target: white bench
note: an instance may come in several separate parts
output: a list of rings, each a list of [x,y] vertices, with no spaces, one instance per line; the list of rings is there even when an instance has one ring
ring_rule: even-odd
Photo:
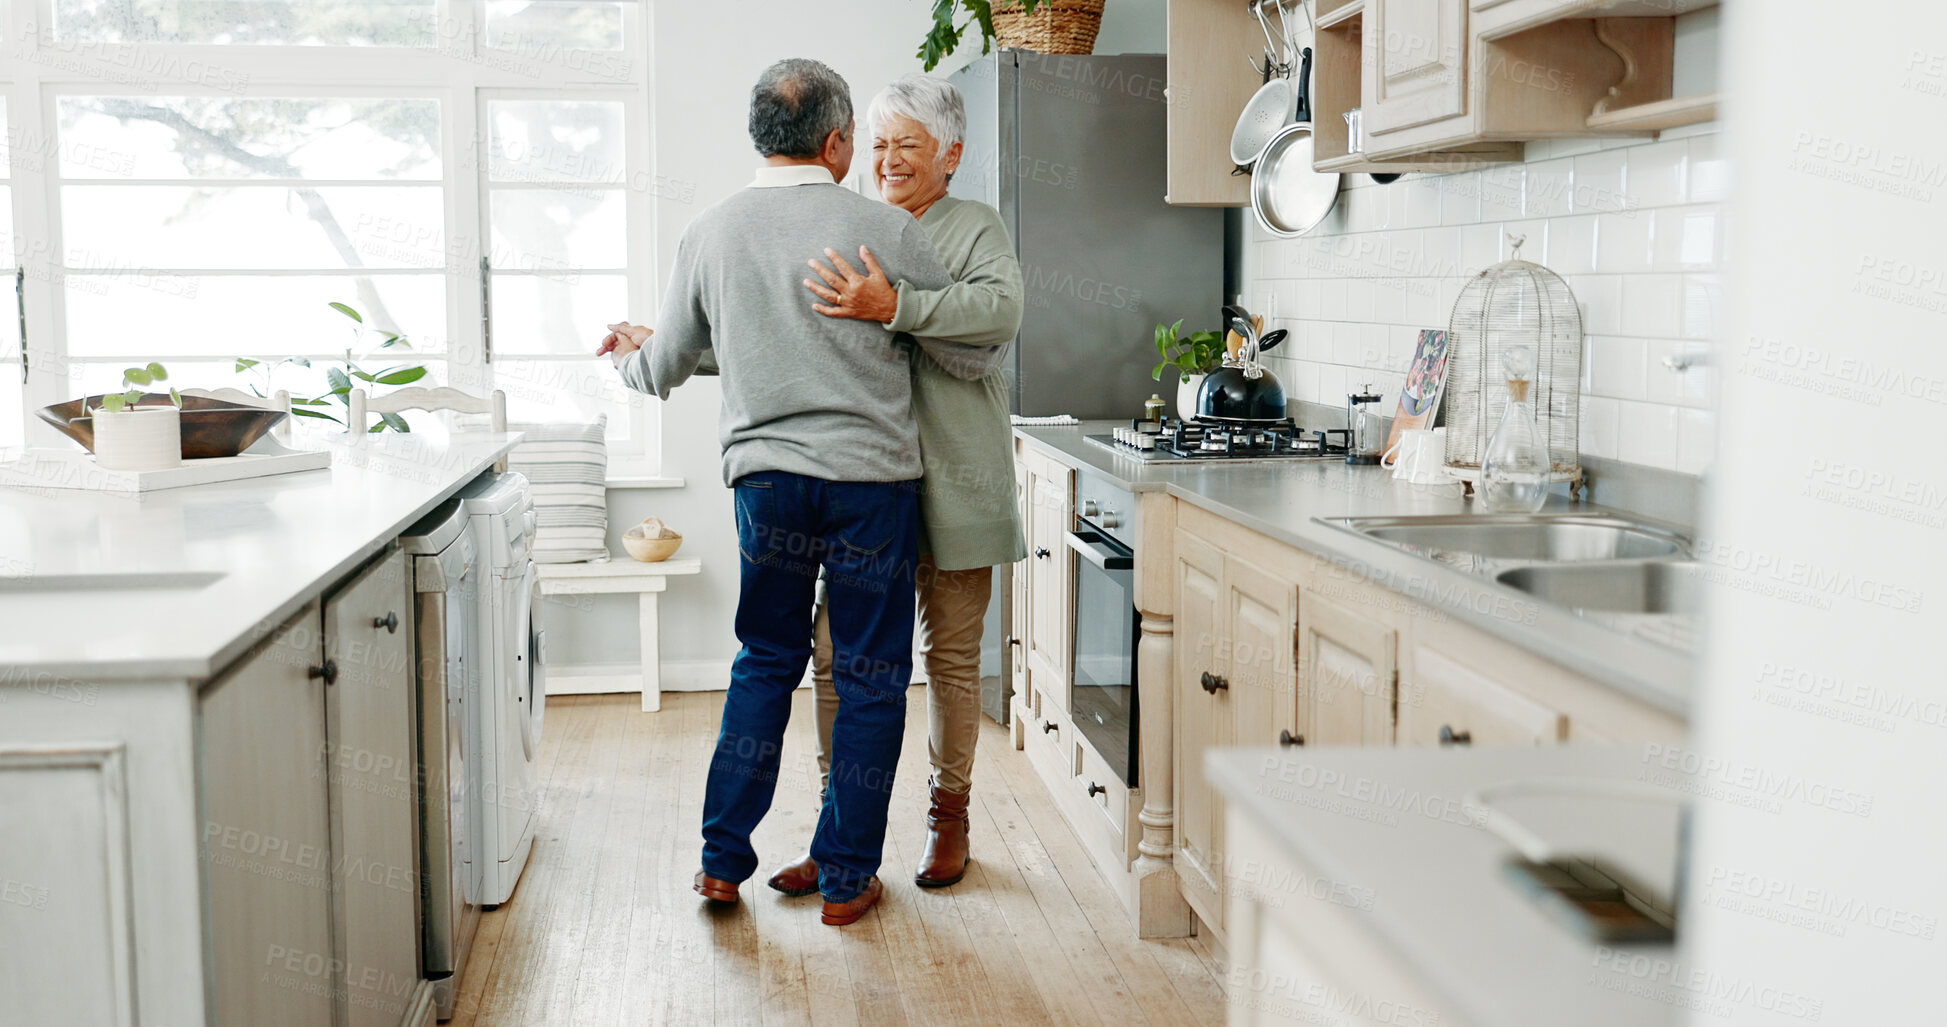
[[[564,691],[579,693],[630,691],[640,684],[643,712],[660,711],[659,594],[665,590],[668,577],[700,574],[700,559],[675,559],[659,562],[641,562],[624,556],[599,563],[543,564],[536,565],[543,595],[638,594],[640,637],[640,681],[631,676],[587,675],[554,680],[569,685]]]

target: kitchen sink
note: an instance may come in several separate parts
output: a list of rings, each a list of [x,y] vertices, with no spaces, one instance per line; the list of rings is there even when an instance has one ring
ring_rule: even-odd
[[[1574,609],[1615,613],[1661,615],[1694,613],[1701,576],[1701,564],[1685,561],[1652,561],[1639,563],[1569,564],[1518,567],[1498,574],[1495,580],[1547,602]]]
[[[1689,555],[1688,539],[1673,531],[1613,516],[1589,514],[1537,516],[1487,515],[1346,518],[1336,523],[1353,531],[1436,559],[1457,556],[1487,560],[1552,563],[1672,558]]]

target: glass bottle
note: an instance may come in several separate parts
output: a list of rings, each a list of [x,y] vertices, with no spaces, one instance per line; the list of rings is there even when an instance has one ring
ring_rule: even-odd
[[[1536,362],[1533,348],[1526,345],[1511,346],[1502,354],[1509,394],[1503,415],[1487,446],[1482,466],[1480,497],[1489,513],[1536,513],[1546,502],[1552,467],[1549,449],[1539,426],[1530,391]]]

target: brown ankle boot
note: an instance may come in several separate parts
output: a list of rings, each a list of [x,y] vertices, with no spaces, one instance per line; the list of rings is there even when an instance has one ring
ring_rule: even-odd
[[[928,832],[914,881],[918,886],[933,888],[950,886],[961,880],[965,873],[969,856],[968,793],[957,794],[945,791],[935,781],[931,788],[931,805],[927,818]]]
[[[786,895],[796,897],[818,892],[818,866],[807,851],[797,860],[784,866],[768,879],[768,886]]]

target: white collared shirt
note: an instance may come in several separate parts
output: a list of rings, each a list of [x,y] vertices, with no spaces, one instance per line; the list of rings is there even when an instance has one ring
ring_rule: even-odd
[[[779,188],[817,184],[835,184],[829,169],[822,166],[809,164],[805,165],[763,166],[757,169],[750,188]]]

